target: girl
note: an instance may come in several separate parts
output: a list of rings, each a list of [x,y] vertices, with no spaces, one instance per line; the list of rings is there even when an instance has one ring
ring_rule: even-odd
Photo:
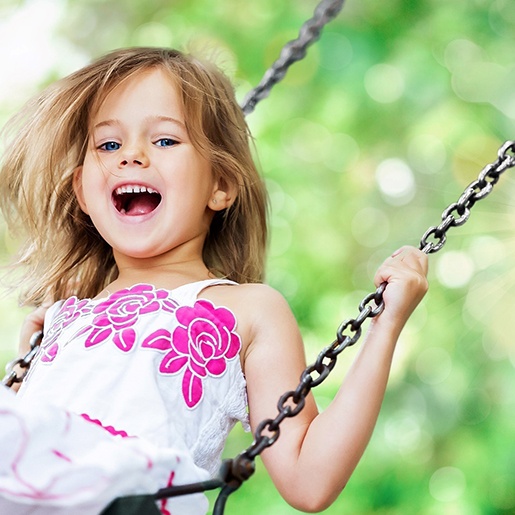
[[[36,359],[16,398],[3,393],[0,417],[16,420],[16,431],[0,436],[0,490],[8,501],[53,508],[71,506],[96,514],[115,496],[207,477],[217,470],[225,438],[237,420],[253,428],[275,413],[279,395],[295,387],[305,363],[301,338],[292,313],[279,293],[261,283],[266,239],[266,199],[264,187],[251,158],[248,129],[227,78],[212,67],[173,50],[138,48],[116,51],[51,86],[25,108],[9,127],[19,126],[5,154],[0,174],[2,209],[12,231],[23,229],[28,239],[19,261],[27,271],[22,281],[25,303],[55,302],[45,315],[45,336]],[[375,285],[386,282],[384,312],[373,320],[358,357],[332,404],[320,415],[311,394],[299,415],[281,424],[281,438],[261,456],[281,495],[298,510],[323,511],[341,492],[363,453],[378,416],[396,341],[408,318],[426,292],[427,256],[406,246],[387,259],[375,275]],[[186,503],[185,513],[203,513],[203,500],[187,497],[178,502]],[[45,469],[34,472],[29,465],[31,458]],[[101,454],[111,456],[108,468]]]

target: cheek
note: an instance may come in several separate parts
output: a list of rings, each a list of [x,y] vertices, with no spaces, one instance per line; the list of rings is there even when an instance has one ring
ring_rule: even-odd
[[[104,194],[106,189],[106,182],[103,174],[98,171],[93,173],[90,168],[84,167],[80,182],[81,184],[80,191],[76,191],[80,206],[85,213],[92,215],[99,206],[104,198]]]

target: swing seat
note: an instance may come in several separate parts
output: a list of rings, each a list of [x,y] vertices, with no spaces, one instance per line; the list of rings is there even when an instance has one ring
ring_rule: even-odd
[[[114,500],[102,511],[100,515],[162,515],[156,504],[154,495],[147,494],[145,495],[138,495],[121,497]]]

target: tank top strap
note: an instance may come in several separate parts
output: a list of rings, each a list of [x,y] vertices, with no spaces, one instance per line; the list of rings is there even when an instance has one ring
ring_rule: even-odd
[[[186,284],[179,287],[173,290],[173,297],[182,304],[189,305],[193,305],[197,299],[199,294],[205,289],[211,286],[220,285],[237,285],[238,283],[228,279],[223,279],[218,278],[214,279],[209,279]]]

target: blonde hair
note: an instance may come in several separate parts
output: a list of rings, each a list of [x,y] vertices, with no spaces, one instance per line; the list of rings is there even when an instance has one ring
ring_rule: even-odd
[[[39,304],[45,299],[55,300],[72,295],[93,297],[118,275],[111,247],[103,240],[87,215],[81,211],[73,190],[73,172],[83,161],[87,143],[91,116],[109,92],[121,82],[142,71],[158,67],[168,72],[182,95],[186,125],[193,143],[202,155],[210,160],[214,174],[219,179],[236,188],[237,196],[231,207],[215,215],[204,245],[203,258],[206,265],[214,274],[240,282],[258,282],[262,280],[267,233],[266,222],[266,191],[251,156],[249,132],[242,112],[236,101],[230,81],[215,67],[172,49],[150,48],[131,48],[112,52],[50,86],[40,95],[31,100],[6,126],[7,145],[0,170],[0,205],[11,232],[17,236],[22,234],[27,240],[14,267],[23,266],[24,274],[19,283],[23,286],[22,301],[27,304]]]

